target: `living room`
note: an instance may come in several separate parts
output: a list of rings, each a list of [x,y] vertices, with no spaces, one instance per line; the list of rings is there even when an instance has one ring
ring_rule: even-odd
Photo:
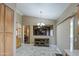
[[[0,49],[1,47],[0,52],[1,52],[0,55],[13,56],[13,55],[16,56],[75,56],[79,55],[79,47],[78,42],[79,44],[78,38],[79,28],[78,24],[79,10],[79,5],[76,3],[7,3],[3,4],[0,4],[0,14],[1,12],[0,21],[1,21],[0,26],[1,26],[0,33],[1,34],[0,41],[1,45],[0,43]],[[3,20],[5,21],[2,21]]]

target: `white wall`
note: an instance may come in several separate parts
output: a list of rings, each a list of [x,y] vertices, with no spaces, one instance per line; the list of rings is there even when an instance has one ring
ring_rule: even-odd
[[[26,25],[30,25],[30,43],[33,44],[34,44],[34,38],[38,38],[36,37],[41,38],[49,38],[50,40],[50,44],[56,44],[56,38],[55,40],[56,35],[55,37],[56,32],[55,34],[55,29],[56,21],[52,20],[41,19],[39,18],[27,16],[25,16],[23,17],[24,21],[23,20],[25,26]],[[33,33],[33,25],[38,25],[36,24],[40,22],[42,22],[46,24],[47,25],[54,25],[54,36],[34,36]]]
[[[66,18],[70,16],[71,16],[76,13],[77,5],[77,3],[71,3],[68,8],[64,11],[60,17],[59,16],[58,23],[60,23],[62,21]]]
[[[69,19],[65,21],[57,26],[57,45],[61,50],[65,49],[69,49],[70,47],[70,20]]]
[[[70,40],[69,35],[70,37],[70,30],[69,32],[70,28],[69,21],[67,20],[65,21],[59,25],[57,25],[57,44],[59,48],[63,50],[64,49],[69,49],[70,47]],[[77,6],[76,8],[77,4],[70,4],[70,5],[63,13],[60,17],[57,22],[58,23],[62,22],[64,19],[75,14],[76,12],[76,10]]]

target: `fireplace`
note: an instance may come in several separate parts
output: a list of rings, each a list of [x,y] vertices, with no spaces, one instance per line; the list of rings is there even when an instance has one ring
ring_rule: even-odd
[[[34,45],[37,46],[42,46],[49,47],[49,38],[35,38]]]

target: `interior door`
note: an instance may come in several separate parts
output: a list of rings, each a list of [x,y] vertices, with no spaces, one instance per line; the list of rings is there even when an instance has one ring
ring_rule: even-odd
[[[24,43],[27,44],[25,43],[29,44],[30,42],[30,26],[28,25],[26,25],[24,29]]]

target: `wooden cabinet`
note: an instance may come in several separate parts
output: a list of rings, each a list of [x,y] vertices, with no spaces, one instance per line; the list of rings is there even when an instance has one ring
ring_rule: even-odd
[[[7,6],[3,4],[0,4],[0,55],[1,55],[5,56],[3,55],[8,56],[13,55],[13,27],[14,18],[13,14],[14,16],[14,11],[10,8]]]
[[[4,5],[2,4],[0,4],[0,55],[4,55]]]
[[[5,7],[5,32],[13,32],[13,18],[14,20],[13,15],[13,9],[12,11],[9,7]]]
[[[0,33],[0,56],[3,55],[4,55],[4,33]]]
[[[13,33],[5,33],[5,55],[10,56],[8,55],[13,55]]]
[[[13,25],[14,19],[13,21],[14,17],[13,19],[13,12],[14,14],[13,10],[8,7],[5,7],[5,55],[12,55],[13,54],[12,50],[13,52]]]
[[[4,5],[0,4],[0,32],[4,32],[4,23],[3,25],[4,21]]]

